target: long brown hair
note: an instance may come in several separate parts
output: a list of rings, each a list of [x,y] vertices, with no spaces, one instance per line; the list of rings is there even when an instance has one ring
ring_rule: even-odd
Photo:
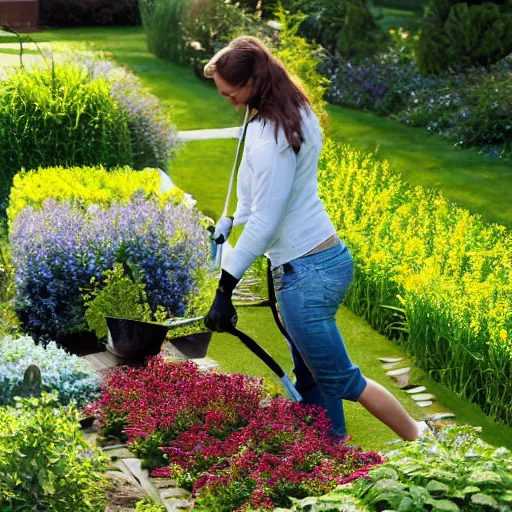
[[[217,53],[204,68],[204,75],[211,79],[216,71],[225,80],[234,86],[239,87],[245,86],[251,79],[251,95],[248,101],[249,108],[258,110],[257,117],[266,121],[271,121],[275,123],[275,135],[277,140],[278,129],[282,127],[287,139],[294,151],[298,153],[304,140],[301,124],[300,108],[311,105],[309,99],[299,85],[293,81],[281,62],[272,55],[268,47],[257,38],[250,36],[242,36],[231,41],[228,46]]]

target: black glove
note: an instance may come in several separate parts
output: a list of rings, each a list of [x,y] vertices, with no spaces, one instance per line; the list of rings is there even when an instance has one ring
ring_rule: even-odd
[[[214,301],[204,321],[206,327],[213,331],[220,332],[229,331],[236,326],[238,317],[235,309],[232,303],[232,293],[239,280],[223,270]]]

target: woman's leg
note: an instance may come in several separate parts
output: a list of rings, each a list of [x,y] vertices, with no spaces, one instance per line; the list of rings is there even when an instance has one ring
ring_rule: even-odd
[[[301,357],[305,366],[310,372],[322,396],[333,404],[341,402],[341,398],[359,402],[371,413],[387,425],[405,440],[412,440],[418,438],[418,425],[406,412],[397,400],[381,386],[363,377],[359,368],[351,362],[335,320],[334,316],[347,290],[352,278],[353,266],[352,260],[346,247],[339,247],[291,262],[287,269],[275,275],[277,297],[283,322]]]
[[[295,387],[302,397],[301,403],[305,405],[316,405],[325,409],[328,417],[332,423],[330,434],[336,437],[342,438],[346,436],[346,426],[342,399],[333,399],[325,396],[320,389],[305,362],[301,354],[293,343],[287,340],[294,365],[293,370],[296,377]]]
[[[359,398],[359,403],[369,411],[374,416],[386,425],[405,441],[412,441],[418,439],[418,423],[407,413],[403,407],[393,395],[381,385],[367,378],[367,385]]]

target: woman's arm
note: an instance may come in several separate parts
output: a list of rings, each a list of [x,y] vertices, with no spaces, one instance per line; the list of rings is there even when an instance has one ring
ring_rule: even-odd
[[[240,279],[245,272],[258,256],[264,254],[274,238],[278,228],[285,215],[294,180],[296,165],[296,156],[290,145],[283,149],[273,140],[262,140],[251,148],[252,172],[252,188],[254,195],[249,216],[244,229],[231,255],[223,265],[223,269],[234,277]]]

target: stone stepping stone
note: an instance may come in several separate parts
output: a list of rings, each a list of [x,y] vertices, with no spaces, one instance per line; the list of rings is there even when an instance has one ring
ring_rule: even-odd
[[[161,490],[160,495],[161,499],[167,499],[174,498],[187,499],[191,496],[190,492],[182,488],[176,487],[177,488],[172,488]]]
[[[141,468],[141,460],[134,458],[129,459],[122,459],[122,463],[126,466],[139,483],[139,484],[155,503],[162,504],[162,502],[160,498],[160,494],[149,478],[148,471]]]
[[[189,361],[196,363],[199,367],[200,370],[203,371],[211,369],[216,368],[219,366],[217,362],[211,358],[209,357],[205,357],[203,358],[189,359]]]
[[[403,360],[403,358],[401,357],[383,357],[379,358],[379,360],[384,363],[397,363]]]
[[[390,370],[385,374],[391,377],[401,376],[402,375],[409,374],[411,369],[410,367],[406,367],[404,368],[397,369],[395,370]]]
[[[435,413],[428,416],[427,415],[427,420],[433,421],[437,421],[446,419],[455,418],[456,416],[454,413],[450,412],[442,412],[438,413]]]
[[[419,401],[415,403],[420,407],[425,408],[423,407],[428,407],[433,405],[433,402],[431,401]]]
[[[117,449],[107,451],[106,454],[113,460],[130,458],[134,458],[136,456],[126,448],[115,448]]]
[[[428,389],[424,386],[416,386],[416,387],[410,389],[404,390],[407,392],[405,393],[411,394],[422,393]]]
[[[396,368],[399,363],[397,362],[393,363],[387,363],[383,365],[383,369],[386,370],[390,370]]]
[[[403,368],[399,369],[391,370],[385,374],[392,377],[400,388],[403,388],[409,385],[410,375],[410,368],[406,367],[408,368]]]
[[[435,400],[435,396],[433,394],[427,393],[420,393],[418,394],[413,394],[412,396],[413,400],[417,401],[418,402],[433,400]]]

